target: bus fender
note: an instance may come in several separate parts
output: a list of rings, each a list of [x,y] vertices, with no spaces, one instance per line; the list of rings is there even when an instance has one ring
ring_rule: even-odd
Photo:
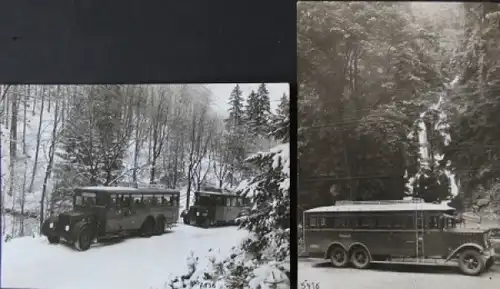
[[[446,262],[450,260],[459,252],[464,249],[477,249],[480,253],[485,250],[484,249],[483,247],[477,244],[473,243],[467,243],[460,246],[454,250],[448,256],[445,261]]]
[[[371,261],[372,258],[371,253],[366,245],[360,242],[354,242],[356,243],[352,243],[349,247],[348,253],[349,252],[356,246],[360,246],[364,248],[368,254]]]
[[[338,242],[333,242],[329,244],[327,249],[325,253],[325,257],[323,258],[328,259],[329,257],[329,253],[330,249],[334,246],[338,246],[337,245],[342,247],[343,249],[347,251],[347,249],[342,243]]]

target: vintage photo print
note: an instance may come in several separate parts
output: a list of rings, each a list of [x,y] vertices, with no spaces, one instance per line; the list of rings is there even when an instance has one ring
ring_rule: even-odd
[[[437,288],[497,288],[500,283],[500,169],[500,136],[498,132],[500,104],[500,5],[495,3],[381,2],[299,2],[297,7],[298,139],[298,283],[301,288],[394,288]]]
[[[63,289],[159,288],[290,288],[290,227],[289,86],[285,83],[229,83],[225,84],[175,84],[1,85],[0,122],[2,214],[1,218],[2,244],[1,283],[3,287]]]

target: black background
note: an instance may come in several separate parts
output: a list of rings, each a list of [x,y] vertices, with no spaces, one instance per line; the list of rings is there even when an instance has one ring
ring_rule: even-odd
[[[286,82],[290,83],[291,115],[291,176],[296,176],[295,162],[296,156],[296,1],[230,0],[226,1],[212,0],[165,1],[127,0],[73,0],[43,1],[14,0],[0,2],[0,83],[60,84],[77,83],[145,83]],[[297,288],[296,273],[296,199],[292,197],[291,218],[291,253],[292,288]],[[292,180],[291,197],[296,195],[296,182]]]

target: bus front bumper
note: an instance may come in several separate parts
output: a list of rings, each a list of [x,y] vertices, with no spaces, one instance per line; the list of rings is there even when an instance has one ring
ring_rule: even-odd
[[[42,227],[42,235],[46,236],[47,237],[58,237],[63,241],[67,242],[68,243],[72,243],[75,241],[72,233],[71,230],[66,231],[62,230],[56,226],[56,223],[51,221],[47,221],[46,223],[45,221]]]

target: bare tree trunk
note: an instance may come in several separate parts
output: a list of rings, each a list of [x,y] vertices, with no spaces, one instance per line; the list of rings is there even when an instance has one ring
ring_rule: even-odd
[[[24,169],[23,178],[22,193],[20,203],[20,212],[19,216],[20,220],[20,236],[24,236],[24,222],[25,214],[24,214],[26,195],[26,186],[28,166],[28,161],[26,145],[27,110],[27,100],[30,93],[30,87],[29,84],[24,92],[24,97],[23,101],[24,105],[23,110],[23,123],[22,144],[22,148],[24,160]]]
[[[0,126],[0,208],[2,223],[2,236],[5,232],[6,225],[4,214],[4,206],[3,189],[3,172],[2,168],[3,160],[3,153],[2,155],[3,150],[2,143],[3,131],[1,125]],[[10,87],[10,85],[8,85],[3,89],[0,102],[1,105],[3,103],[6,97],[8,91]],[[0,125],[3,120],[4,119],[0,119]],[[0,118],[4,116],[0,115]],[[3,111],[3,106],[2,109]]]
[[[36,144],[35,157],[33,167],[32,175],[28,191],[30,195],[33,191],[34,182],[37,170],[38,163],[39,151],[41,139],[41,134],[42,122],[44,113],[45,93],[42,93],[41,105],[41,109],[39,119],[39,124],[37,134],[37,140]],[[59,86],[58,89],[59,91]]]
[[[140,126],[140,105],[139,101],[137,101],[136,106],[136,110],[135,112],[136,116],[135,137],[134,161],[133,163],[134,169],[132,173],[133,175],[133,179],[134,187],[138,188],[137,174],[138,162],[138,158],[140,150],[139,132]]]
[[[26,137],[27,119],[27,107],[30,94],[30,85],[27,85],[27,93],[25,93],[24,98],[23,120],[23,137],[22,135],[23,141],[23,154],[26,155]]]
[[[44,221],[45,213],[46,192],[48,180],[50,178],[54,159],[56,143],[57,135],[57,128],[59,121],[58,117],[59,111],[59,100],[56,100],[55,114],[54,118],[54,122],[51,139],[51,144],[49,150],[49,161],[46,170],[43,184],[41,197],[40,204],[40,220],[39,229],[41,234],[42,225]]]
[[[194,164],[194,157],[195,148],[196,126],[196,118],[194,114],[193,115],[192,127],[191,132],[191,140],[189,158],[188,172],[187,179],[188,183],[187,185],[186,206],[185,210],[189,209],[190,197],[192,183],[192,179]]]
[[[9,190],[8,194],[13,197],[12,210],[16,209],[15,208],[16,200],[16,196],[14,186],[15,173],[17,158],[17,127],[18,105],[18,88],[12,96],[12,115],[10,133],[10,162],[9,166],[10,174],[10,181]],[[15,228],[14,222],[13,221],[12,232],[12,236],[14,236]]]

